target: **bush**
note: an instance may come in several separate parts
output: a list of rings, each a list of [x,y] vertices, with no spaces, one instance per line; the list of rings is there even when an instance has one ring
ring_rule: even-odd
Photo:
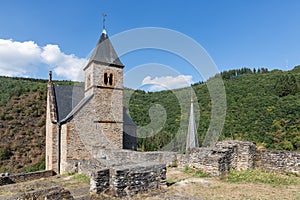
[[[11,148],[3,147],[5,148],[0,148],[0,160],[5,160],[9,159],[12,154],[11,150],[9,149]]]

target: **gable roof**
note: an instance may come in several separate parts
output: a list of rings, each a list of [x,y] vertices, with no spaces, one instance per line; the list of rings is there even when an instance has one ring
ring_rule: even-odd
[[[120,67],[124,67],[111,43],[111,42],[105,30],[104,29],[93,52],[90,58],[89,62],[93,62],[92,61],[103,63]]]
[[[54,89],[57,111],[58,122],[59,122],[65,118],[76,106],[84,97],[84,88],[79,86],[74,86],[58,85],[54,85]]]
[[[84,97],[84,87],[78,86],[58,85],[54,85],[54,94],[56,103],[57,121],[60,123],[64,123],[70,120],[72,120],[72,118],[79,110],[83,108],[86,103],[93,97],[93,94],[92,94],[88,96]],[[136,125],[127,114],[126,109],[127,108],[123,107],[123,117],[124,125],[127,125],[136,126]]]

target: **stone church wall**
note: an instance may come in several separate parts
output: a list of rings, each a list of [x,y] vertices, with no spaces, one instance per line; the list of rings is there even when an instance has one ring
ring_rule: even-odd
[[[54,97],[53,94],[52,86],[48,84],[47,98],[47,102],[46,121],[46,155],[45,159],[46,167],[47,170],[54,170],[56,173],[57,171],[57,126],[51,122],[56,119],[55,118],[55,109],[53,105],[52,106]]]

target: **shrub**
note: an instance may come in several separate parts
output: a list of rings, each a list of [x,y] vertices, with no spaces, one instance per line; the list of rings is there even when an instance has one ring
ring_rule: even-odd
[[[0,148],[0,160],[5,160],[9,159],[12,154],[11,150],[9,149],[11,148],[5,147],[4,148]]]

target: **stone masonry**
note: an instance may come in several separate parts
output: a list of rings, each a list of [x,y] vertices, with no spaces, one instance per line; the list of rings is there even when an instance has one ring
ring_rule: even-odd
[[[87,65],[84,67],[85,83],[84,87],[76,86],[54,85],[52,82],[52,75],[50,72],[49,77],[47,101],[46,140],[46,169],[53,170],[57,173],[64,173],[73,167],[73,160],[79,161],[93,158],[92,150],[94,146],[102,148],[119,149],[126,148],[136,150],[136,126],[132,120],[125,114],[123,106],[123,70],[124,66],[119,59],[104,29]]]
[[[260,169],[267,170],[283,172],[288,172],[298,174],[300,174],[300,152],[280,151],[257,150],[256,158],[255,167]]]

